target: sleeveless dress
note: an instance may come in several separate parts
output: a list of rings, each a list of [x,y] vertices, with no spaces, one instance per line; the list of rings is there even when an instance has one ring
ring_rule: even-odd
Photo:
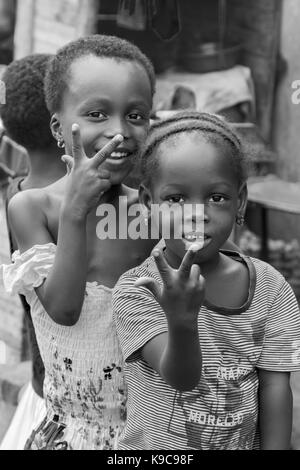
[[[45,368],[44,394],[47,412],[46,417],[32,433],[27,442],[25,449],[68,450],[108,450],[117,448],[118,441],[126,420],[126,390],[123,372],[123,360],[112,316],[112,290],[95,282],[87,282],[84,302],[78,323],[70,327],[56,324],[46,312],[39,300],[34,289],[42,284],[53,264],[57,245],[50,243],[43,245],[36,245],[22,254],[18,251],[13,254],[13,264],[2,267],[5,288],[10,292],[24,294],[31,307],[32,318],[41,355]]]

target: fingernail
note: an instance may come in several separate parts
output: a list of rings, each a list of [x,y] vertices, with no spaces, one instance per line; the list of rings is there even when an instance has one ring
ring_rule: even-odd
[[[78,130],[79,127],[77,123],[73,123],[72,127],[72,131],[74,132]]]
[[[115,137],[115,139],[120,141],[120,142],[124,141],[124,137],[120,134],[117,134]]]
[[[157,251],[155,251],[152,253],[155,258],[157,258],[159,256],[159,252]]]
[[[200,250],[200,248],[201,250],[203,246],[203,242],[202,244],[200,243],[195,243],[191,245],[188,249],[188,251],[191,251],[196,252]]]

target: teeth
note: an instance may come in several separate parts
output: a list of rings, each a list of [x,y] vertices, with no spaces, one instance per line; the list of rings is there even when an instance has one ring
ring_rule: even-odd
[[[122,158],[127,157],[128,153],[124,153],[115,152],[111,153],[111,157],[116,158]]]
[[[198,240],[202,241],[204,239],[204,235],[202,234],[187,234],[183,237],[186,238],[188,240]]]

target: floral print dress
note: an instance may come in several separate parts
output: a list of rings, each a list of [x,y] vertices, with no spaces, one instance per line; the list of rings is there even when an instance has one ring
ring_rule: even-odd
[[[26,449],[62,450],[71,449],[81,450],[116,449],[119,437],[124,427],[126,416],[126,389],[124,379],[122,358],[112,316],[111,289],[94,282],[87,282],[84,302],[79,320],[74,326],[68,327],[55,323],[45,311],[36,294],[34,289],[42,284],[53,264],[57,245],[50,243],[43,245],[37,245],[22,254],[16,252],[13,256],[13,264],[3,267],[3,278],[6,289],[10,292],[24,294],[31,307],[32,317],[38,343],[45,368],[44,395],[46,402],[47,416],[27,439]]]

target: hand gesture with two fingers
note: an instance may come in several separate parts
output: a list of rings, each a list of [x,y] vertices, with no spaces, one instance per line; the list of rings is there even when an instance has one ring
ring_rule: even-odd
[[[162,252],[155,249],[153,253],[154,258],[164,286],[162,286],[152,278],[143,277],[136,281],[135,286],[143,286],[149,289],[153,294],[164,311],[167,318],[172,324],[181,325],[194,324],[198,317],[200,308],[204,300],[205,292],[205,281],[201,273],[199,265],[193,264],[197,253],[197,248],[188,250],[183,259],[179,268],[176,270],[170,267]]]
[[[111,188],[109,172],[100,168],[104,162],[123,140],[122,135],[116,135],[113,139],[91,158],[86,157],[81,138],[79,125],[75,124],[72,127],[72,151],[73,157],[65,154],[61,159],[66,163],[68,170],[68,185],[66,193],[65,205],[74,207],[78,213],[84,216],[98,204],[102,194]]]

